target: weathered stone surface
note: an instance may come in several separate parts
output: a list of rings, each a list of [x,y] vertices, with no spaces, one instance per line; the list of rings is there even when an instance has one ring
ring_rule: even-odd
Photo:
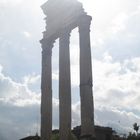
[[[51,139],[52,127],[52,65],[51,67],[52,59],[51,61],[52,52],[53,42],[49,41],[48,43],[47,41],[42,44],[42,70],[41,87],[41,118],[41,140],[49,140]]]
[[[69,31],[65,30],[67,31],[62,32],[59,41],[59,102],[60,100],[59,105],[60,114],[59,112],[60,126],[60,139],[63,140],[69,140],[71,133],[71,87],[70,70],[70,60],[69,43],[70,31]]]
[[[44,5],[43,3],[42,8],[44,13],[47,17],[46,18],[46,24],[47,24],[46,28],[46,32],[44,32],[44,37],[46,37],[48,38],[54,35],[59,34],[63,28],[65,28],[71,25],[71,24],[75,24],[75,20],[76,22],[78,18],[86,14],[84,11],[82,4],[76,0],[48,0]],[[78,25],[73,25],[71,26],[75,26],[72,28],[74,28]],[[56,36],[59,37],[59,35]]]
[[[70,140],[71,124],[71,89],[70,68],[70,64],[69,43],[70,33],[75,27],[79,27],[80,41],[80,87],[81,109],[81,137],[88,139],[84,136],[90,136],[90,138],[95,138],[94,125],[94,111],[93,104],[92,81],[92,72],[91,59],[90,36],[90,27],[91,17],[85,13],[81,3],[76,0],[48,0],[42,7],[43,11],[47,17],[46,18],[46,30],[43,34],[43,39],[39,42],[41,42],[43,51],[42,52],[42,75],[41,90],[42,94],[41,101],[41,140],[51,140],[52,122],[52,70],[51,66],[52,60],[51,56],[53,45],[53,41],[59,37],[59,47],[60,45],[59,52],[59,95],[60,103],[59,101],[60,107],[59,105],[60,113],[60,140]]]
[[[90,39],[90,29],[91,17],[89,16],[85,16],[84,18],[80,20],[79,26],[80,40],[80,90],[81,108],[81,136],[83,136],[90,135],[94,137],[95,134],[94,129],[94,118],[93,114],[94,112],[93,105],[93,101],[92,84],[92,73],[91,56]]]

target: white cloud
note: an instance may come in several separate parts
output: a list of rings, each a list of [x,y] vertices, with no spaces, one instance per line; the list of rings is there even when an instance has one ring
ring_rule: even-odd
[[[37,75],[33,73],[32,75],[25,76],[23,79],[23,83],[27,85],[36,83],[39,79],[40,81],[40,75]]]
[[[128,17],[129,16],[124,13],[120,13],[115,19],[114,18],[112,22],[113,22],[112,28],[112,32],[115,33],[119,32],[120,31],[125,30],[126,26],[126,23],[125,23],[128,18]]]
[[[4,75],[2,74],[4,73],[0,73],[0,100],[4,102],[10,103],[17,106],[24,106],[28,105],[39,104],[40,102],[40,95],[33,92],[29,90],[27,85],[26,84],[18,83],[12,80],[11,78]]]
[[[31,36],[31,34],[29,32],[25,31],[24,30],[23,34],[25,37],[30,38]]]
[[[95,114],[96,112],[95,116],[98,122],[99,122],[103,125],[105,126],[109,126],[113,128],[115,130],[120,133],[128,134],[128,132],[132,132],[133,130],[133,126],[134,122],[136,122],[140,123],[140,118],[133,113],[131,112],[127,112],[123,110],[120,110],[116,108],[110,107],[106,107],[100,106],[96,109],[95,110]]]
[[[94,64],[93,69],[94,67],[94,85],[95,101],[97,105],[101,104],[105,104],[107,106],[112,106],[128,110],[136,110],[140,111],[139,107],[138,109],[138,104],[134,104],[134,102],[137,103],[140,97],[139,93],[140,87],[139,89],[140,77],[140,69],[139,67],[140,63],[140,58],[138,57],[139,58],[135,58],[128,60],[127,60],[122,63],[118,62],[112,63],[114,62],[105,62],[107,61],[102,62],[97,60],[94,60]]]
[[[81,117],[80,112],[80,108],[81,110],[80,106],[80,102],[78,102],[72,105],[72,124],[73,128],[75,126],[77,126],[81,124],[81,120],[80,115]]]
[[[2,72],[3,68],[0,64],[0,74]]]
[[[103,56],[106,58],[102,60],[104,61],[94,60],[94,77],[95,83],[94,87],[95,107],[95,122],[99,125],[110,126],[117,131],[125,133],[132,130],[131,126],[132,126],[134,122],[139,122],[138,112],[140,112],[137,103],[135,106],[134,102],[138,103],[140,98],[139,95],[139,87],[138,83],[140,82],[140,78],[136,77],[140,74],[140,58],[135,58],[131,60],[127,60],[122,64],[118,62],[114,63],[111,56],[107,53]],[[5,122],[5,126],[4,128],[8,130],[9,135],[11,132],[20,137],[29,133],[29,131],[22,128],[31,120],[29,127],[32,131],[32,134],[35,134],[36,129],[32,129],[36,124],[36,120],[35,115],[39,114],[40,95],[37,94],[28,89],[28,85],[33,84],[38,80],[39,76],[35,75],[29,75],[24,78],[24,84],[20,83],[14,82],[11,78],[4,75],[1,70],[0,81],[3,88],[4,89],[0,88],[1,92],[0,99],[0,104],[4,107],[2,108],[7,110],[0,118],[0,122]],[[80,124],[80,103],[78,102],[72,105],[72,125],[75,126]],[[59,118],[59,103],[58,99],[53,99],[53,128],[58,128]],[[15,126],[14,124],[17,120],[22,119],[25,121],[22,124],[18,123]],[[12,115],[11,109],[17,113],[14,113],[15,118],[8,118]],[[9,128],[5,127],[8,125],[13,126],[13,131]],[[20,134],[18,130],[20,130],[23,129],[23,134]],[[2,130],[0,135],[6,135]],[[131,93],[132,89],[135,89],[135,93]],[[9,116],[5,117],[8,112],[10,113]],[[137,113],[134,113],[133,110],[137,110]],[[33,117],[31,114],[32,112],[35,116]],[[30,113],[27,112],[30,110]],[[133,77],[133,82],[132,80]],[[26,118],[25,116],[26,113]],[[35,114],[34,113],[35,110]]]
[[[53,72],[52,75],[52,79],[55,80],[59,80],[59,76],[58,72]]]
[[[97,124],[111,126],[116,129],[120,129],[121,132],[130,131],[133,123],[136,122],[140,123],[140,111],[139,106],[140,98],[139,94],[140,88],[139,89],[140,81],[140,53],[139,44],[140,46],[139,38],[140,10],[139,6],[140,4],[139,0],[132,1],[130,0],[109,0],[105,1],[101,0],[96,0],[94,1],[88,0],[83,2],[86,10],[93,18],[91,26],[91,41],[94,60],[93,65],[94,92],[95,102],[95,119]],[[1,65],[0,68],[0,110],[2,113],[0,116],[0,137],[7,137],[7,140],[12,139],[18,139],[25,136],[32,130],[35,132],[36,117],[39,113],[40,95],[40,59],[41,49],[39,49],[40,45],[38,41],[42,36],[41,32],[44,31],[45,26],[43,20],[44,16],[39,6],[46,0],[37,1],[39,0],[30,0],[26,2],[22,0],[0,0],[0,16],[1,14],[0,25],[1,29],[0,36],[1,49],[0,56],[0,62],[4,67],[4,71]],[[71,62],[72,66],[71,70],[72,74],[72,89],[78,87],[79,83],[79,53],[78,31],[76,30],[72,33],[71,46]],[[72,105],[73,113],[73,118],[72,122],[73,126],[80,124],[80,105],[76,99],[76,103]],[[53,81],[58,81],[58,51],[54,50]],[[54,112],[53,123],[53,128],[58,128],[58,114],[58,107],[59,103],[57,99],[53,99]],[[23,78],[22,83],[18,82]],[[58,43],[57,41],[56,47],[58,47]],[[24,47],[26,51],[22,51]],[[76,89],[73,93],[77,93]],[[23,130],[21,135],[20,130]]]
[[[33,92],[29,89],[27,85],[18,82],[12,81],[14,80],[9,77],[4,75],[2,70],[0,72],[0,108],[1,112],[0,119],[0,138],[2,138],[2,140],[9,140],[9,137],[11,140],[18,139],[19,139],[25,136],[32,130],[32,133],[30,134],[35,134],[35,133],[37,130],[35,126],[35,124],[39,125],[39,119],[37,121],[37,117],[40,118],[41,117],[38,117],[40,113],[39,109],[40,101],[40,94]],[[2,69],[2,66],[0,64],[0,69]],[[27,127],[28,124],[28,129]]]
[[[1,0],[0,3],[0,4],[5,5],[7,4],[14,5],[20,4],[23,0]]]

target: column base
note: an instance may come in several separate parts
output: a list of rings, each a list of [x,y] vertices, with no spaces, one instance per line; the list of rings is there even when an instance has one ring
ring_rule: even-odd
[[[95,136],[87,135],[83,135],[85,136],[81,136],[80,139],[81,140],[96,140],[96,137]]]

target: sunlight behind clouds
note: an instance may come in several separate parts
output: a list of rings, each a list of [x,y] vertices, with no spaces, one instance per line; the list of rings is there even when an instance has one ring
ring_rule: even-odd
[[[24,0],[0,0],[0,4],[8,4],[15,5],[19,4]]]
[[[135,120],[140,124],[140,109],[139,105],[140,97],[139,93],[140,89],[140,42],[139,38],[140,28],[140,0],[80,0],[83,4],[83,6],[88,15],[92,15],[91,32],[91,40],[93,64],[93,86],[95,105],[95,124],[104,125],[113,127],[114,129],[119,128],[120,130],[131,131],[131,127]],[[31,130],[36,123],[35,115],[39,115],[40,95],[41,59],[41,45],[39,41],[42,37],[42,33],[45,29],[45,21],[43,20],[45,17],[40,6],[48,0],[0,0],[0,25],[1,29],[0,36],[0,102],[0,112],[2,112],[0,116],[0,139],[2,137],[13,140],[26,136],[28,130],[25,131],[27,124]],[[77,29],[72,31],[70,43],[71,63],[71,70],[72,94],[74,101],[74,103],[72,98],[72,111],[73,115],[72,122],[73,126],[80,124],[80,115],[79,90],[79,33]],[[53,95],[55,95],[58,90],[59,70],[58,65],[59,55],[59,44],[57,39],[53,49],[52,60]],[[53,103],[53,127],[58,129],[58,112],[59,104],[58,97],[54,96]],[[35,130],[31,133],[35,135]],[[118,119],[121,122],[118,124]]]
[[[24,30],[23,34],[25,37],[30,38],[31,36],[31,34],[29,32],[25,31]]]

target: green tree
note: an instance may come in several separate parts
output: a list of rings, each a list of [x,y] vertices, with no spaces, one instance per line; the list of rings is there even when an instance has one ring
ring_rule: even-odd
[[[137,137],[138,135],[139,125],[136,123],[134,123],[133,125],[133,129],[136,131]]]

